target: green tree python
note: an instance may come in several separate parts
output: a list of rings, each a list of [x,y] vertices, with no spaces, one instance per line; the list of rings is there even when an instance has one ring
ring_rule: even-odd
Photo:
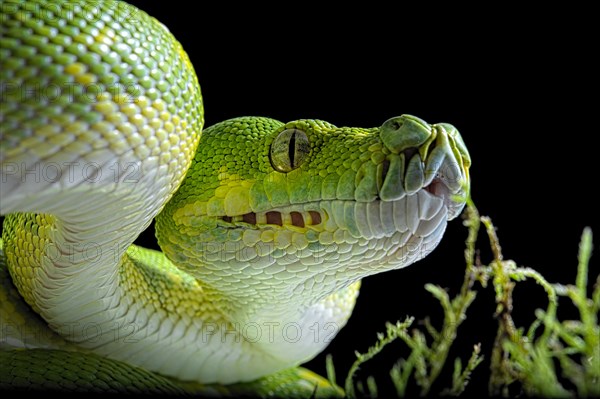
[[[284,123],[264,117],[239,117],[203,129],[203,104],[197,76],[183,48],[160,22],[123,2],[2,2],[0,41],[1,215],[5,215],[0,252],[2,281],[0,292],[2,387],[70,390],[175,391],[202,387],[226,394],[226,386],[259,392],[312,393],[315,385],[327,391],[326,381],[297,366],[321,352],[351,315],[362,277],[407,266],[431,252],[443,236],[447,222],[461,213],[469,185],[470,157],[458,131],[450,124],[430,124],[410,115],[394,117],[375,128],[338,127],[320,120],[297,120]],[[160,252],[131,245],[154,218]]]

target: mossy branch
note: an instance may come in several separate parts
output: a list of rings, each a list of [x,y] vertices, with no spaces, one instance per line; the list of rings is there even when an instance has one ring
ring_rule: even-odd
[[[458,396],[463,393],[467,385],[473,370],[483,361],[483,357],[480,355],[481,345],[477,343],[474,347],[473,352],[464,370],[462,370],[462,363],[459,357],[455,359],[454,370],[452,381],[452,386],[450,389],[443,392],[444,395],[454,396]]]
[[[449,351],[456,338],[458,329],[476,295],[472,285],[478,280],[484,289],[491,280],[495,292],[496,314],[498,325],[494,346],[491,350],[490,366],[489,393],[493,395],[509,396],[509,388],[521,389],[527,395],[561,397],[576,395],[584,397],[600,396],[600,327],[598,323],[598,312],[600,308],[600,275],[596,280],[591,297],[587,296],[588,270],[592,249],[592,234],[589,228],[584,229],[580,246],[576,285],[550,284],[539,272],[527,267],[519,267],[514,261],[504,260],[499,240],[490,218],[481,216],[469,197],[464,224],[468,229],[465,252],[466,270],[459,294],[452,299],[446,290],[429,283],[424,287],[439,301],[444,313],[444,321],[438,331],[426,317],[423,324],[425,331],[414,329],[409,334],[408,329],[412,324],[413,318],[407,318],[403,323],[387,324],[385,335],[379,333],[377,343],[364,354],[358,353],[345,382],[347,396],[354,399],[358,392],[377,398],[378,389],[373,376],[366,378],[366,390],[362,381],[354,382],[360,366],[381,352],[385,346],[397,339],[402,340],[411,351],[408,357],[398,360],[389,373],[398,397],[406,396],[408,385],[413,382],[419,387],[421,396],[428,395],[446,363]],[[543,288],[548,299],[547,309],[535,311],[536,318],[527,329],[517,328],[512,317],[514,288],[516,284],[530,278]],[[477,343],[464,369],[460,358],[455,359],[451,386],[440,393],[456,396],[464,392],[472,372],[482,362],[481,346]],[[481,224],[484,225],[494,258],[489,265],[482,265],[478,259],[475,245]],[[558,297],[569,298],[579,311],[580,320],[558,320],[557,315]],[[333,364],[328,360],[328,377],[335,383]],[[567,380],[573,388],[564,388]]]
[[[597,318],[597,307],[594,303],[594,293],[589,300],[587,296],[587,286],[588,266],[591,255],[592,243],[591,229],[586,228],[581,239],[576,285],[550,284],[537,272],[529,268],[519,268],[512,262],[502,262],[500,257],[495,256],[494,282],[497,294],[497,303],[502,306],[502,313],[492,359],[490,385],[490,394],[508,396],[508,386],[518,383],[528,395],[551,397],[566,397],[574,394],[583,397],[600,395],[600,329]],[[546,292],[548,299],[548,308],[544,311],[540,310],[536,311],[536,319],[525,336],[520,330],[515,330],[510,311],[513,304],[508,302],[515,281],[522,281],[532,277]],[[579,310],[581,321],[568,320],[562,322],[557,318],[558,296],[568,297]],[[576,392],[571,392],[563,386],[567,380],[576,387]],[[490,221],[487,225],[490,241],[498,239],[491,232],[492,226]],[[556,370],[555,360],[559,362],[562,374]],[[536,338],[537,330],[542,326],[544,331]],[[579,363],[573,359],[579,354]]]
[[[413,322],[415,318],[409,317],[403,322],[397,322],[396,324],[386,323],[386,336],[378,332],[378,340],[375,345],[369,348],[366,353],[362,353],[356,352],[356,361],[352,364],[345,381],[345,388],[347,397],[355,399],[356,395],[353,379],[360,366],[371,359],[383,350],[384,347],[394,341],[401,336],[407,336],[407,330]]]

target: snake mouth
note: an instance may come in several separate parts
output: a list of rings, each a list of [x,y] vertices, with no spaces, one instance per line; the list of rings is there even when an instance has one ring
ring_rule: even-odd
[[[444,205],[449,208],[451,207],[451,194],[450,189],[447,184],[446,185],[441,177],[435,177],[430,184],[424,187],[424,190],[436,197],[440,198],[444,201]]]
[[[289,205],[278,208],[262,211],[250,212],[238,215],[223,215],[215,218],[221,222],[221,226],[230,229],[243,227],[264,228],[276,226],[290,228],[296,231],[303,231],[308,228],[319,231],[324,229],[326,224],[333,216],[334,212],[331,204],[341,204],[345,207],[349,206],[357,208],[362,206],[381,208],[381,218],[388,211],[383,211],[384,207],[392,209],[391,205],[395,202],[403,203],[410,197],[419,198],[419,202],[435,200],[447,209],[446,217],[451,220],[461,211],[464,204],[452,198],[460,189],[451,186],[440,171],[429,182],[414,193],[407,194],[393,200],[383,199],[378,195],[368,202],[345,199],[324,200],[303,204]],[[381,178],[386,179],[387,169],[384,163],[384,171]],[[342,213],[354,214],[354,212],[345,211]],[[339,222],[340,217],[334,219]]]
[[[451,220],[458,216],[462,211],[465,205],[466,192],[467,188],[463,183],[458,186],[448,184],[447,179],[439,175],[432,180],[430,184],[426,185],[423,190],[435,197],[439,198],[443,201],[443,205],[448,209],[448,220]]]

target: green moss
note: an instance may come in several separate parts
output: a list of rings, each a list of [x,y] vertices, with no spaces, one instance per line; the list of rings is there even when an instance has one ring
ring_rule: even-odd
[[[467,387],[471,374],[482,362],[484,353],[490,357],[489,394],[495,396],[521,395],[551,397],[600,397],[600,327],[598,323],[598,312],[600,308],[600,275],[589,298],[587,291],[588,267],[592,249],[592,232],[588,227],[584,230],[580,245],[578,271],[575,286],[548,282],[539,272],[527,267],[519,267],[516,262],[504,259],[494,226],[488,217],[481,217],[473,203],[469,198],[464,225],[469,229],[465,252],[466,269],[460,293],[453,298],[441,287],[427,283],[425,288],[439,301],[444,313],[442,328],[436,329],[426,318],[422,328],[412,328],[413,318],[395,324],[387,323],[385,334],[378,334],[378,341],[364,353],[359,353],[345,380],[346,397],[379,397],[374,377],[368,377],[365,382],[358,380],[356,374],[361,365],[375,357],[391,342],[400,339],[411,351],[407,357],[399,359],[389,373],[398,397],[406,396],[408,384],[417,385],[421,396],[436,394],[456,396],[468,391]],[[475,282],[484,289],[491,285],[495,292],[497,331],[493,348],[484,348],[477,343],[464,367],[461,358],[455,358],[452,379],[434,384],[447,361],[449,351],[456,339],[458,329],[467,316],[467,310],[476,297]],[[536,310],[536,319],[528,328],[516,327],[511,314],[518,303],[513,303],[513,292],[516,285],[530,278],[544,288],[548,301],[547,309]],[[488,265],[477,264],[475,243],[483,223],[495,259]],[[557,315],[559,297],[568,298],[579,311],[580,320],[560,320]],[[328,359],[327,370],[330,381],[335,384],[335,372],[332,361]],[[477,370],[479,379],[482,375],[482,370]],[[440,391],[432,392],[433,386]]]

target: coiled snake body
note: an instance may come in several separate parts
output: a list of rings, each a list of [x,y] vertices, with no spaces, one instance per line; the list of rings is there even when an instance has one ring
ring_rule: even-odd
[[[1,93],[1,212],[5,217],[1,246],[3,251],[1,301],[3,384],[10,386],[53,386],[45,370],[23,377],[18,370],[40,361],[57,376],[59,388],[91,388],[101,383],[109,387],[113,368],[126,385],[163,387],[173,381],[227,384],[254,380],[295,366],[319,354],[350,316],[362,277],[407,266],[432,251],[443,235],[447,221],[460,214],[469,182],[470,157],[457,130],[449,124],[430,125],[413,116],[394,117],[376,128],[339,128],[321,120],[299,120],[283,123],[269,118],[245,117],[225,121],[203,130],[203,110],[199,84],[185,51],[164,26],[144,13],[121,2],[94,3],[98,9],[91,15],[82,2],[28,2],[2,2],[0,63]],[[155,217],[160,252],[130,245]],[[59,375],[71,362],[84,368]],[[81,376],[92,373],[91,383]]]

